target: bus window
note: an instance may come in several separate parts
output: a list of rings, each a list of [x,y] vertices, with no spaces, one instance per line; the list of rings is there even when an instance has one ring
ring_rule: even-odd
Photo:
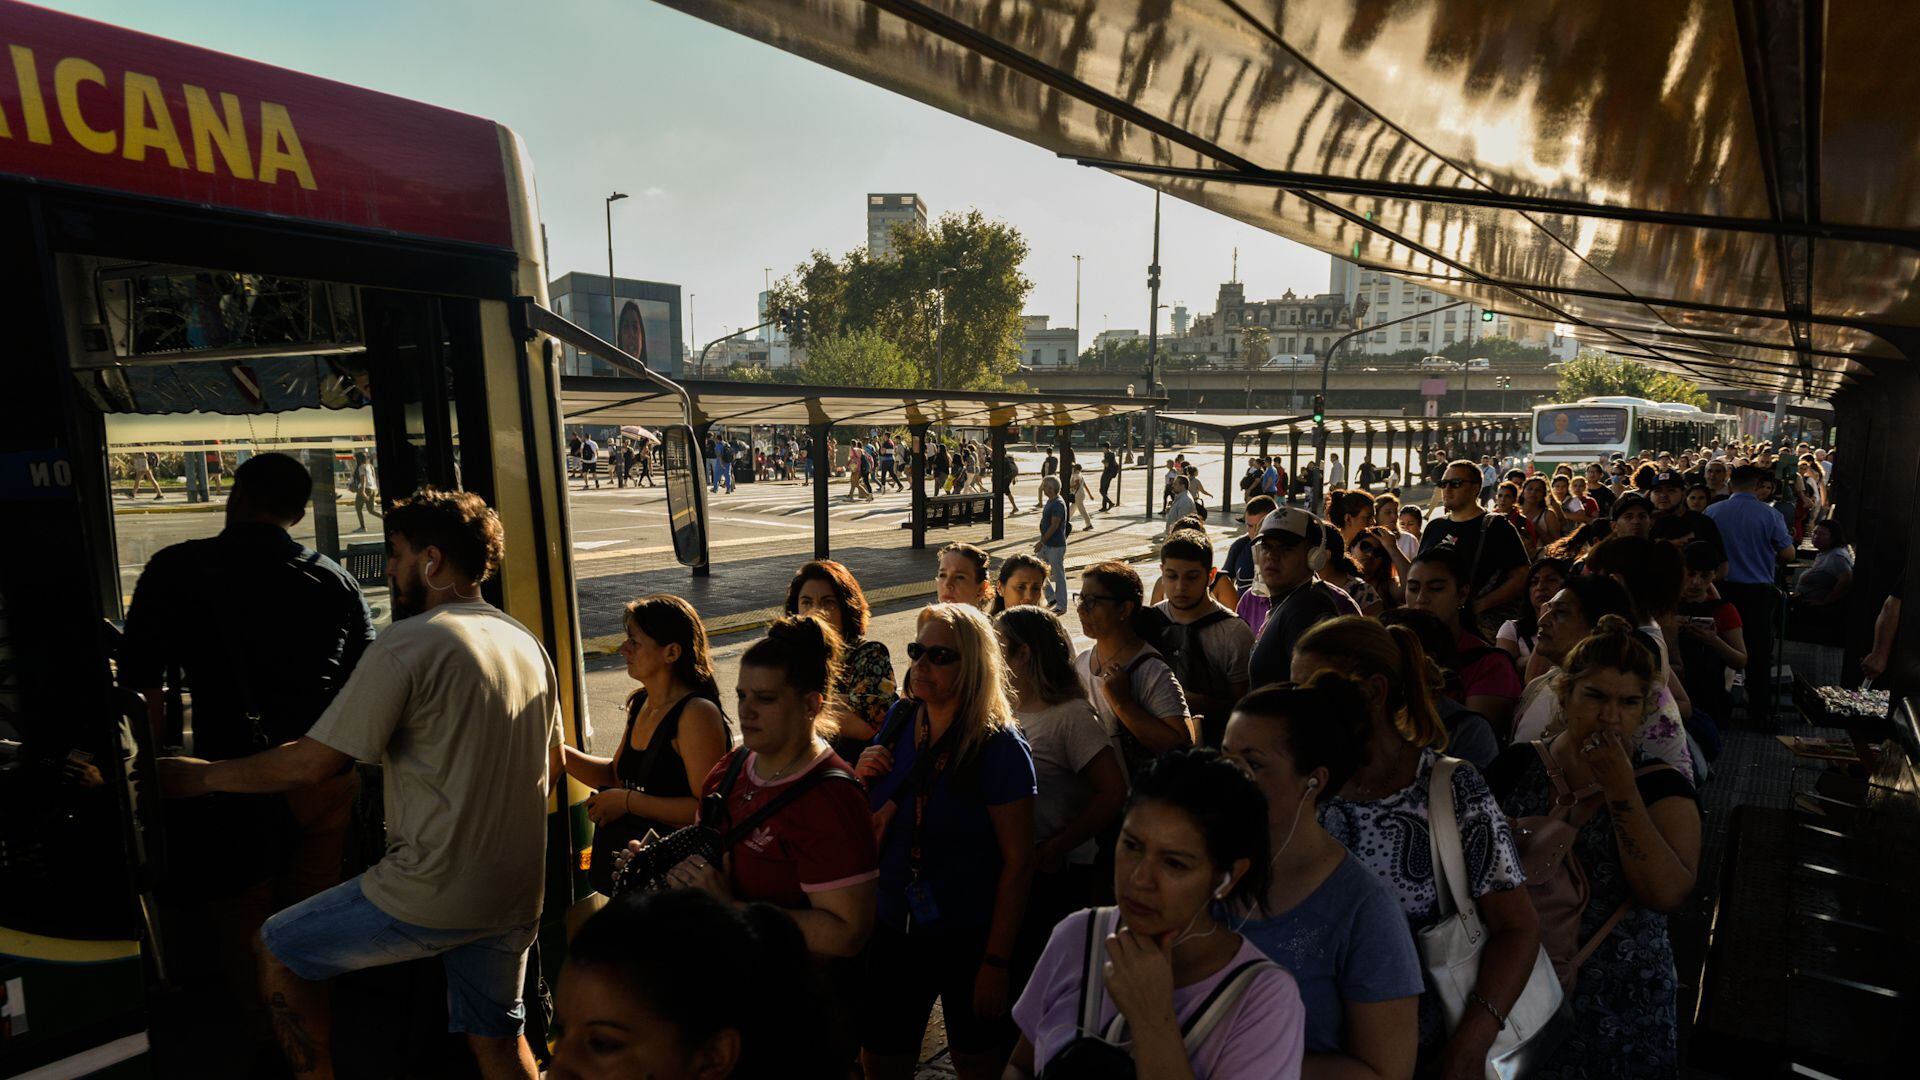
[[[296,540],[343,564],[365,591],[379,626],[391,618],[385,575],[384,502],[428,484],[455,488],[479,479],[458,452],[461,421],[486,430],[479,386],[478,313],[473,301],[371,290],[250,273],[135,264],[64,255],[61,275],[74,377],[101,419],[108,462],[115,546],[110,618],[123,618],[142,567],[164,546],[221,532],[225,494],[235,470],[256,452],[283,452],[304,462],[315,482],[307,516],[290,531]]]

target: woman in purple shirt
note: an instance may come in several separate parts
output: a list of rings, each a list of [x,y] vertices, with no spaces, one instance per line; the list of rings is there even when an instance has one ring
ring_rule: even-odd
[[[1294,979],[1232,929],[1231,907],[1259,906],[1267,890],[1269,857],[1266,800],[1245,772],[1215,751],[1203,748],[1169,751],[1137,777],[1116,854],[1114,887],[1120,906],[1079,912],[1058,924],[1013,1014],[1022,1034],[1005,1075],[1025,1078],[1040,1074],[1094,1077],[1133,1074],[1155,1080],[1287,1080],[1300,1076],[1305,1014]]]

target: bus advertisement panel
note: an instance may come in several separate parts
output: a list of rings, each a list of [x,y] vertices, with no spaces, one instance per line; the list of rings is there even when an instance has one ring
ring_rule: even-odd
[[[1627,440],[1629,413],[1625,407],[1578,407],[1564,409],[1542,410],[1536,413],[1536,441],[1543,446],[1562,445],[1615,445]]]

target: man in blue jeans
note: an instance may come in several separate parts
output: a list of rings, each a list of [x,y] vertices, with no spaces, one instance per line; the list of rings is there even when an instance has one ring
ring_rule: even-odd
[[[352,971],[437,955],[445,968],[450,1031],[465,1034],[484,1077],[536,1078],[536,1063],[522,1033],[527,952],[536,932],[545,879],[546,805],[562,755],[557,679],[541,645],[523,626],[481,598],[480,585],[499,567],[504,549],[500,520],[476,494],[425,489],[386,515],[396,609],[419,613],[395,622],[368,647],[345,686],[304,737],[254,755],[219,761],[167,757],[160,764],[161,791],[170,798],[217,792],[268,793],[306,787],[343,772],[354,761],[380,761],[385,771],[388,854],[365,873],[277,913],[260,930],[262,983],[276,1036],[295,1074],[332,1077],[327,979]]]
[[[1040,522],[1040,538],[1036,544],[1035,552],[1048,564],[1050,571],[1047,586],[1047,601],[1056,614],[1065,614],[1068,606],[1068,588],[1064,562],[1067,540],[1071,530],[1067,508],[1060,495],[1061,487],[1058,475],[1049,475],[1042,479],[1042,492],[1045,502]]]
[[[736,451],[731,440],[723,439],[718,443],[719,463],[719,483],[728,494],[735,490],[733,468]]]

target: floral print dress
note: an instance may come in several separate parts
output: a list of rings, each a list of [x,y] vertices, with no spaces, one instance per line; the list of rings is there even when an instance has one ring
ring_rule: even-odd
[[[868,639],[849,643],[846,648],[836,693],[853,717],[870,725],[877,731],[883,723],[889,710],[897,700],[895,676],[890,653],[884,642]],[[856,762],[869,739],[846,736],[833,740],[833,748],[849,763]]]
[[[1678,1069],[1676,1005],[1677,978],[1665,915],[1635,905],[1581,966],[1572,995],[1574,1031],[1544,1066],[1529,1075],[1540,1080],[1632,1080],[1676,1076]],[[1610,816],[1603,805],[1577,832],[1573,850],[1588,878],[1592,896],[1580,920],[1579,938],[1583,945],[1632,894],[1619,858]],[[1487,779],[1510,817],[1547,816],[1557,796],[1538,751],[1529,743],[1511,746],[1489,767]],[[1698,799],[1692,783],[1673,768],[1659,768],[1635,779],[1646,806],[1671,797]],[[1635,769],[1664,763],[1642,751]]]

